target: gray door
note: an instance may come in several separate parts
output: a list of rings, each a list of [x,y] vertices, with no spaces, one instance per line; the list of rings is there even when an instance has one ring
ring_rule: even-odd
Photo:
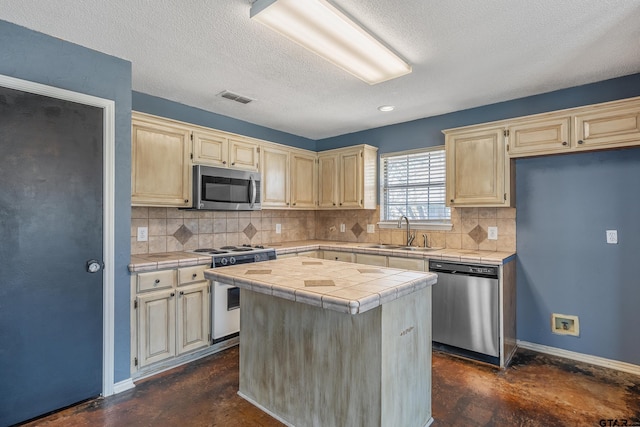
[[[0,426],[13,424],[100,395],[102,388],[102,299],[103,285],[102,270],[94,274],[88,273],[86,264],[89,259],[101,260],[103,247],[103,196],[102,191],[103,169],[103,110],[98,108],[0,87],[0,397]]]

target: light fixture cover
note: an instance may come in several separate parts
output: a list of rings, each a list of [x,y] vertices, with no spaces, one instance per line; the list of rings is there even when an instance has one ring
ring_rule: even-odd
[[[251,18],[256,20],[366,82],[372,85],[405,75],[411,72],[411,66],[334,6],[326,0],[256,0],[251,7]]]

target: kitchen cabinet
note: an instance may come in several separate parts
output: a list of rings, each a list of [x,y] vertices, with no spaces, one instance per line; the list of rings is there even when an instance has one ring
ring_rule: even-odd
[[[506,154],[506,129],[502,126],[490,126],[488,127],[472,127],[449,130],[445,130],[446,164],[446,183],[447,205],[465,207],[477,206],[492,207],[500,207],[513,206],[515,192],[513,188],[512,169],[510,161]]]
[[[318,191],[319,207],[326,209],[376,209],[377,169],[377,148],[365,144],[351,147],[320,152],[318,156]]]
[[[285,146],[273,144],[264,144],[261,148],[262,180],[262,208],[291,209],[315,209],[317,204],[317,155],[313,152],[303,150],[289,149]]]
[[[600,105],[596,108],[581,110],[574,115],[574,131],[572,141],[572,147],[579,151],[598,149],[619,148],[631,146],[636,146],[640,144],[640,97],[624,102],[614,102]]]
[[[274,146],[263,146],[261,150],[262,179],[261,202],[263,208],[288,208],[290,205],[290,196],[289,192],[290,178],[289,163],[290,159],[289,150],[278,148]]]
[[[528,120],[510,125],[507,130],[508,142],[508,152],[510,157],[521,157],[534,154],[545,153],[549,154],[566,152],[571,149],[570,132],[571,116],[563,115],[559,117],[550,117],[533,120]]]
[[[188,127],[148,115],[134,112],[132,116],[132,166],[131,189],[132,193],[131,202],[133,206],[163,206],[186,207],[190,205],[191,181],[191,173],[190,162],[191,148],[190,131]]]
[[[326,260],[334,260],[346,262],[354,262],[355,257],[353,253],[349,252],[333,251],[327,250],[323,250],[323,258]]]
[[[425,260],[423,259],[412,258],[396,257],[388,256],[388,268],[395,268],[407,270],[420,271],[428,271],[425,268]]]
[[[259,145],[248,138],[245,138],[224,132],[194,127],[193,134],[193,164],[200,164],[212,166],[225,167],[254,171],[257,171],[259,166]]]
[[[363,264],[370,265],[374,266],[387,267],[387,257],[380,255],[367,254],[355,253],[355,262],[359,264]]]
[[[301,252],[297,253],[297,256],[301,256],[313,258],[323,258],[323,254],[322,251],[316,250],[314,251],[309,251]]]
[[[204,277],[204,270],[209,266],[202,265],[197,266],[133,274],[131,281],[132,294],[134,295],[132,317],[132,336],[133,370],[143,369],[160,362],[164,362],[190,352],[208,347],[210,343],[210,284]]]

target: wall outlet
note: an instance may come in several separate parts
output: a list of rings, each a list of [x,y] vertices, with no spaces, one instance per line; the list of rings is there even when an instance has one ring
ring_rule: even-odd
[[[138,227],[137,230],[137,241],[141,242],[145,242],[148,241],[148,227]]]
[[[488,240],[497,240],[498,238],[498,228],[494,226],[490,226],[489,228],[488,226]]]
[[[558,314],[556,313],[552,313],[551,324],[552,332],[556,334],[564,335],[579,336],[580,331],[579,328],[579,320],[578,316]]]
[[[282,230],[281,224],[276,224],[275,227],[275,233],[277,234],[281,234]]]
[[[340,227],[340,232],[343,233],[346,231],[346,224],[341,224]]]
[[[609,244],[618,244],[618,241],[617,230],[606,230],[606,242]]]
[[[375,225],[373,224],[367,224],[367,233],[375,233]]]

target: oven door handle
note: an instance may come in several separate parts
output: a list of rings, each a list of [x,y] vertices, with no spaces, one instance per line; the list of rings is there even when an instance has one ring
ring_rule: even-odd
[[[250,194],[249,192],[250,200],[250,207],[253,208],[255,204],[256,196],[256,182],[252,175],[250,178]]]

